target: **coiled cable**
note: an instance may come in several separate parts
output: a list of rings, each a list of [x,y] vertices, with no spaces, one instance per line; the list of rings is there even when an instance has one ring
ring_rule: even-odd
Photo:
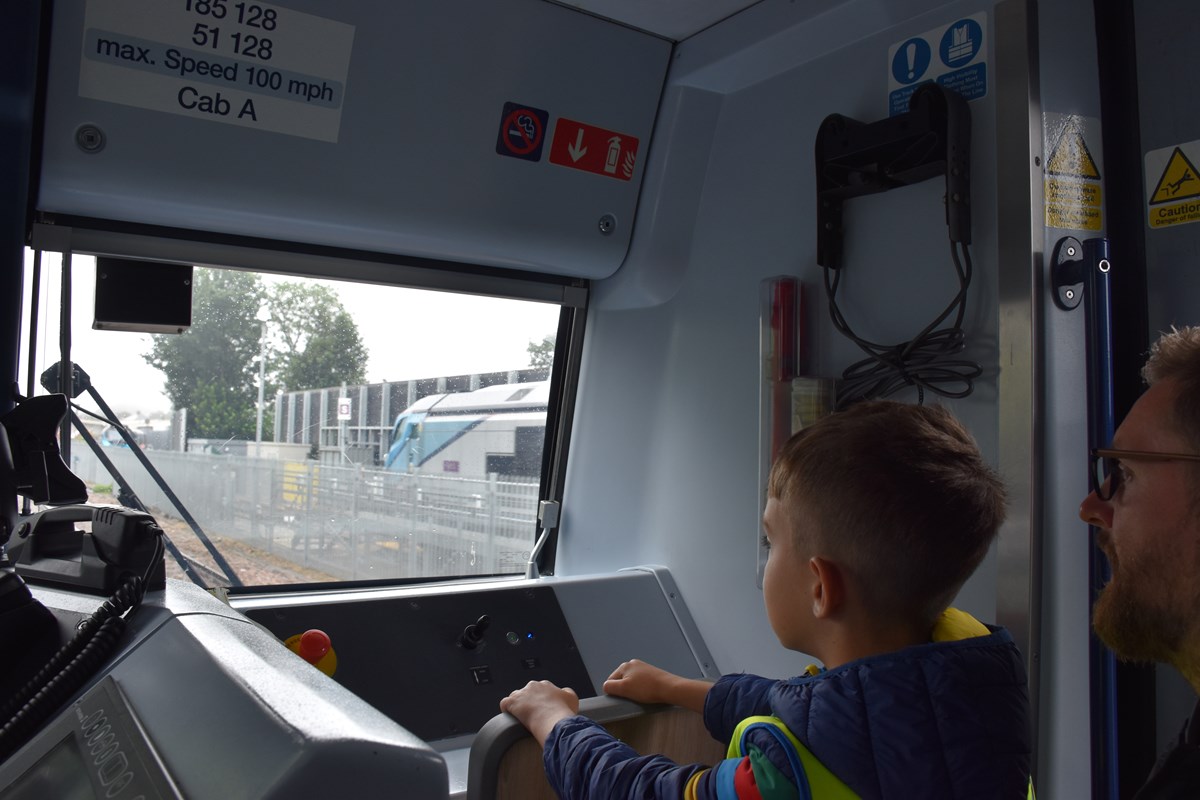
[[[0,719],[6,720],[0,731],[0,763],[17,750],[39,727],[95,674],[116,650],[126,629],[126,618],[139,608],[144,597],[150,574],[162,558],[164,547],[161,535],[156,541],[152,557],[143,575],[127,574],[112,595],[89,617],[81,623],[75,636],[56,653],[39,672],[6,702],[0,712]]]
[[[965,350],[965,334],[962,327],[966,309],[967,293],[972,277],[973,266],[968,245],[962,244],[962,257],[958,251],[959,243],[950,241],[951,255],[958,283],[958,291],[943,311],[910,340],[890,345],[870,341],[856,334],[837,305],[836,295],[841,275],[840,270],[824,268],[824,281],[831,319],[835,328],[863,351],[868,357],[849,366],[843,373],[843,381],[838,390],[837,408],[841,410],[863,400],[887,397],[906,387],[915,386],[918,392],[918,402],[923,404],[926,390],[945,397],[956,398],[967,397],[973,390],[973,381],[982,375],[982,367],[976,362],[952,357]],[[953,313],[954,319],[949,327],[938,329]]]

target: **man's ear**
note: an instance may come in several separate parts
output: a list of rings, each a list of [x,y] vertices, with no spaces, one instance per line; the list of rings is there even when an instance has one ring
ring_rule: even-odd
[[[828,618],[838,613],[844,605],[846,597],[846,583],[845,576],[840,566],[834,562],[814,555],[809,561],[809,566],[813,579],[811,587],[813,605],[812,610],[814,618]]]

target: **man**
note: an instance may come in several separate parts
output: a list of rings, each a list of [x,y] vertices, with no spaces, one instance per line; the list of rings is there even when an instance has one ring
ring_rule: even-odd
[[[1097,488],[1081,503],[1079,517],[1099,530],[1098,543],[1111,564],[1112,577],[1095,604],[1092,623],[1099,638],[1123,660],[1165,662],[1178,669],[1200,695],[1200,326],[1165,333],[1154,345],[1142,373],[1149,386],[1117,429],[1111,449],[1093,452]],[[1200,703],[1173,746],[1163,755],[1135,799],[1200,798]]]

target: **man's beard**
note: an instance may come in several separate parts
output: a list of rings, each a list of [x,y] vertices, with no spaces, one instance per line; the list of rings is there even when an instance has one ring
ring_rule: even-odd
[[[1120,564],[1109,555],[1113,568],[1113,579],[1101,592],[1093,608],[1092,620],[1094,629],[1099,638],[1120,658],[1127,661],[1170,662],[1179,652],[1186,633],[1187,621],[1177,612],[1183,605],[1182,598],[1171,598],[1175,601],[1156,601],[1146,596],[1151,587],[1159,585],[1163,579],[1163,575],[1155,575],[1140,565]]]

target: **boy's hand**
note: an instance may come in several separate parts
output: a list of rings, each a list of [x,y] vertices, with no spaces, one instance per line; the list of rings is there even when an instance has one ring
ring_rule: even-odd
[[[500,711],[512,714],[527,728],[539,743],[544,746],[546,739],[553,728],[560,720],[576,715],[579,710],[579,700],[574,690],[567,688],[560,688],[548,681],[531,681],[523,688],[514,691],[500,701]]]
[[[611,695],[622,697],[642,703],[673,703],[669,695],[671,682],[677,680],[678,676],[647,663],[634,659],[618,666],[603,685],[604,692]]]
[[[601,687],[606,694],[622,697],[641,703],[662,703],[680,706],[702,714],[706,696],[711,684],[705,681],[684,678],[634,658],[618,666]]]

